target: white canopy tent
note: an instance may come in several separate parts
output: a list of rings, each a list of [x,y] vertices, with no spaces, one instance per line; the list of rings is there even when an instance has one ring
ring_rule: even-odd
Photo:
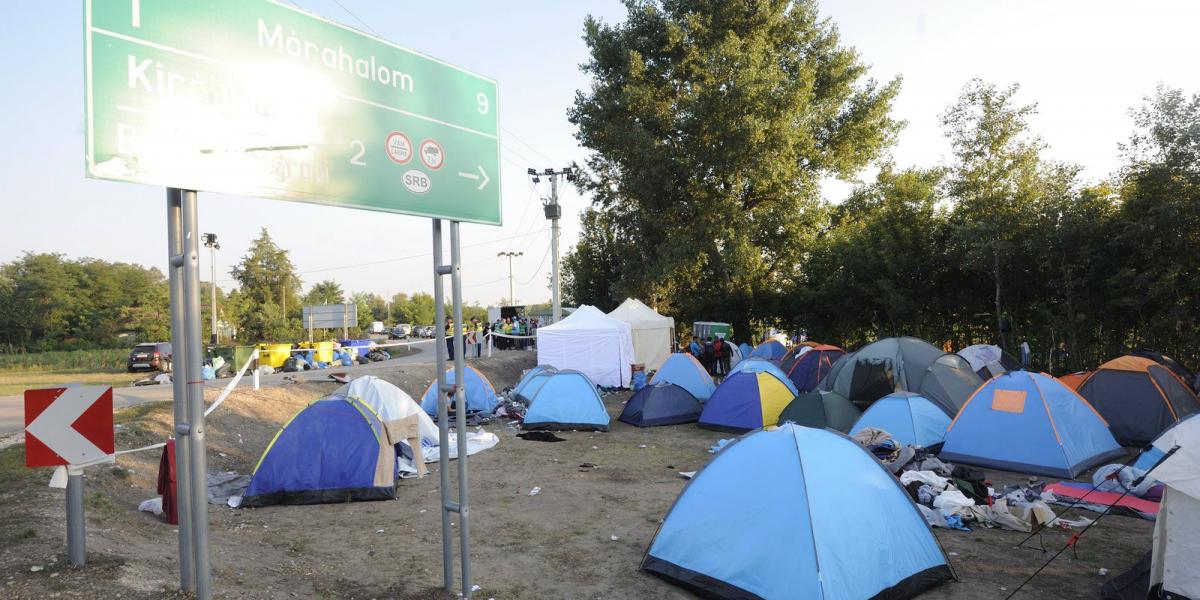
[[[1154,443],[1154,447],[1166,454],[1178,445],[1176,451],[1150,472],[1149,476],[1165,484],[1161,507],[1155,522],[1150,580],[1151,587],[1161,586],[1162,597],[1200,598],[1200,569],[1196,569],[1196,557],[1200,555],[1200,417],[1191,417],[1166,430]]]
[[[631,364],[635,361],[630,324],[609,316],[593,306],[584,305],[557,323],[536,329],[538,364],[552,366],[560,370],[570,369],[582,372],[596,385],[608,387],[629,387],[631,378]]]
[[[675,323],[673,318],[664,316],[637,299],[628,298],[608,315],[631,325],[632,340],[634,352],[634,362],[643,364],[648,371],[657,370],[670,355]]]

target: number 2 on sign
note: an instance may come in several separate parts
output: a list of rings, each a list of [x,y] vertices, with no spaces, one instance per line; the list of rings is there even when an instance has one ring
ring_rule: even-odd
[[[357,154],[350,158],[350,164],[361,166],[366,166],[366,163],[362,159],[365,154],[365,146],[361,140],[353,140],[350,145],[353,147],[357,148]]]
[[[480,114],[487,114],[489,110],[489,105],[488,98],[486,94],[481,92],[476,95],[477,109]]]

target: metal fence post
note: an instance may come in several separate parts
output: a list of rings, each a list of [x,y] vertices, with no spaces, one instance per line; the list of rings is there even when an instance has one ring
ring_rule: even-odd
[[[203,354],[201,341],[198,224],[197,193],[193,190],[183,190],[181,200],[184,252],[183,269],[183,315],[187,358],[184,371],[188,402],[188,433],[190,448],[191,514],[195,592],[198,600],[210,600],[212,596],[208,533],[207,470],[205,437],[204,394],[202,375]]]
[[[68,464],[68,479],[66,491],[67,537],[68,554],[71,565],[75,567],[81,567],[85,565],[86,555],[86,536],[84,506],[84,486],[82,469]]]
[[[175,500],[177,504],[180,589],[184,591],[193,591],[195,585],[191,535],[190,450],[187,436],[182,434],[180,428],[188,422],[186,387],[186,366],[188,357],[183,314],[183,231],[182,227],[181,190],[168,187],[167,194],[168,254],[169,296],[171,319],[173,405],[174,409],[173,415],[175,431],[176,483]],[[180,365],[180,369],[174,369],[174,365]]]

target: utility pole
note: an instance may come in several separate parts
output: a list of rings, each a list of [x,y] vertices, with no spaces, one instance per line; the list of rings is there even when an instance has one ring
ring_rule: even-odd
[[[523,252],[514,252],[510,251],[508,252],[501,252],[496,255],[499,257],[507,257],[509,265],[509,281],[510,285],[509,306],[515,306],[515,298],[513,272],[512,259],[523,255]]]
[[[215,272],[215,251],[219,250],[220,246],[217,240],[217,235],[212,233],[203,233],[204,246],[210,249],[210,269],[211,277],[210,281],[211,301],[210,305],[211,319],[211,344],[215,346],[219,343],[217,325],[217,302]]]
[[[568,181],[574,181],[575,177],[574,167],[566,167],[557,171],[551,168],[546,168],[540,175],[549,177],[551,188],[551,196],[543,201],[545,218],[552,221],[552,236],[551,243],[552,263],[552,318],[555,323],[559,322],[562,317],[559,250],[561,207],[558,203],[558,182],[560,176],[565,176]],[[536,169],[530,168],[527,171],[535,184],[540,182],[539,174]]]

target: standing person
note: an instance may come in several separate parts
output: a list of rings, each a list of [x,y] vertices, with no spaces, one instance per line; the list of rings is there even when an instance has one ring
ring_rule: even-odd
[[[476,339],[477,339],[474,327],[474,318],[469,323],[464,325],[464,328],[466,332],[464,338],[464,357],[471,357],[473,353],[477,358],[479,354],[475,351]]]
[[[476,353],[477,357],[482,357],[483,343],[486,336],[486,330],[483,322],[478,319],[473,319],[475,327],[475,337]]]
[[[728,349],[721,337],[717,337],[713,344],[715,365],[714,369],[717,375],[723,376],[728,373],[727,358]]]
[[[511,336],[513,332],[513,327],[512,323],[510,319],[506,318],[503,324],[503,334],[506,336]],[[507,350],[512,347],[512,339],[508,337],[504,337],[504,348]]]
[[[698,341],[698,337],[693,336],[690,344],[688,348],[690,353],[696,358],[699,359],[702,357],[702,348]]]
[[[702,363],[711,376],[714,372],[714,351],[712,338],[708,337],[705,341],[702,353]]]
[[[448,359],[453,362],[454,359],[454,346],[453,342],[455,333],[453,322],[451,318],[445,318],[445,331],[446,335],[445,342],[447,347]]]

